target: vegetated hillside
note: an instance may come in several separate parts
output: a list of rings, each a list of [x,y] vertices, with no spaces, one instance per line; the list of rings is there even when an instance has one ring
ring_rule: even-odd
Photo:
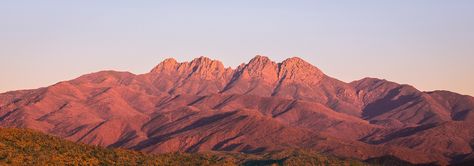
[[[188,62],[178,62],[173,59],[164,60],[147,73],[137,75],[129,72],[104,71],[88,74],[72,80],[62,82],[43,88],[9,92],[0,94],[0,127],[30,128],[76,142],[80,142],[92,145],[130,149],[156,154],[174,152],[204,152],[215,151],[253,154],[296,149],[303,149],[348,158],[363,160],[385,156],[393,156],[414,163],[433,163],[446,164],[462,162],[468,155],[473,153],[474,139],[474,97],[443,91],[423,92],[410,85],[404,85],[381,79],[367,78],[347,83],[328,76],[316,67],[296,56],[277,63],[264,56],[257,56],[245,64],[234,69],[225,67],[221,62],[204,57],[200,57]]]
[[[95,146],[80,144],[60,139],[60,138],[25,129],[0,128],[0,165],[6,164],[11,165],[234,165],[232,161],[228,161],[215,155],[179,153],[175,153],[156,155],[150,155],[135,151],[119,149],[111,149]]]
[[[173,153],[154,155],[130,150],[105,148],[67,141],[57,137],[51,136],[27,129],[5,128],[0,128],[0,165],[6,164],[11,165],[161,165],[159,166],[168,165],[240,165],[272,165],[272,164],[285,165],[368,165],[364,163],[356,160],[345,160],[313,153],[302,151],[288,151],[268,153],[261,155],[251,155],[235,153],[209,153],[205,154],[199,153]]]

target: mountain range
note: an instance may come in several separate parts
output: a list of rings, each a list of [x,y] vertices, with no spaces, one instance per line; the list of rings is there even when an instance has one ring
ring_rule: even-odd
[[[224,151],[228,152],[257,153],[280,151],[291,149],[306,149],[342,157],[364,160],[384,156],[394,156],[414,164],[427,163],[450,164],[474,159],[474,97],[447,91],[424,92],[410,86],[375,78],[366,78],[347,83],[326,75],[318,68],[298,57],[289,58],[281,62],[275,62],[264,56],[257,56],[246,63],[234,68],[227,68],[219,61],[204,57],[200,57],[188,62],[178,62],[172,58],[164,60],[147,73],[138,75],[129,72],[105,71],[88,74],[72,80],[60,82],[51,86],[37,89],[13,91],[0,94],[0,126],[33,129],[72,141],[101,146],[125,148],[150,153]]]

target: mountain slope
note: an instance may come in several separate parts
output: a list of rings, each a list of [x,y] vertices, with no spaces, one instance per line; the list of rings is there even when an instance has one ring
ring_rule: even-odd
[[[126,72],[104,71],[85,75],[73,80],[61,82],[45,88],[11,92],[0,94],[0,126],[29,128],[52,134],[73,141],[108,147],[121,147],[156,153],[181,151],[185,152],[228,151],[248,153],[271,152],[294,148],[300,148],[333,154],[338,156],[365,159],[388,155],[392,155],[413,163],[427,163],[436,161],[442,164],[457,162],[460,157],[472,153],[472,143],[474,139],[473,119],[474,101],[472,97],[444,91],[422,92],[411,86],[373,78],[367,78],[349,83],[343,82],[326,75],[319,69],[299,58],[291,58],[279,63],[274,62],[263,56],[258,56],[235,69],[225,68],[221,62],[204,57],[199,57],[190,62],[180,63],[173,59],[166,59],[148,73],[138,75]]]

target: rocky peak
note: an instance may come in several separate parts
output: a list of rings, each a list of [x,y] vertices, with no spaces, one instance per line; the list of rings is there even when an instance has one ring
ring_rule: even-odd
[[[177,66],[178,68],[179,63],[173,58],[168,58],[164,60],[151,70],[151,73],[162,72],[166,70],[176,70]]]
[[[293,57],[286,59],[281,63],[284,64],[294,64],[296,65],[309,64],[309,63],[302,59],[298,57]]]
[[[243,77],[257,78],[269,81],[275,81],[279,78],[277,78],[278,64],[272,61],[267,57],[265,56],[257,55],[257,56],[250,60],[248,64],[247,64],[243,67],[241,72]]]
[[[211,59],[203,56],[191,60],[191,62],[186,62],[178,63],[175,59],[169,58],[164,60],[151,71],[151,73],[166,73],[170,74],[171,73],[176,76],[180,76],[191,77],[195,76],[199,77],[203,79],[213,79],[220,78],[224,75],[229,75],[233,70],[229,68],[225,68],[221,61]]]
[[[242,79],[258,79],[273,83],[280,80],[283,82],[302,82],[314,84],[320,81],[324,75],[319,69],[299,57],[294,57],[287,59],[280,63],[277,63],[265,56],[257,55],[246,64],[242,64],[235,70]],[[193,61],[178,63],[175,59],[171,58],[166,59],[154,68],[151,72],[154,73],[171,73],[176,76],[181,75],[188,77],[196,76],[203,79],[213,79],[226,77],[234,73],[234,70],[230,68],[225,68],[222,62],[201,56],[192,60]]]
[[[279,66],[278,78],[281,79],[286,82],[304,82],[312,84],[316,84],[317,83],[321,80],[324,75],[321,70],[300,58],[298,57],[294,57],[287,59],[280,63]]]
[[[224,65],[220,61],[216,60],[211,60],[210,58],[201,56],[201,57],[193,59],[190,63],[191,68],[192,67],[196,70],[220,70],[224,69]]]
[[[302,59],[298,57],[291,57],[293,58],[289,58],[281,62],[280,65],[281,67],[290,70],[298,70],[302,68],[311,68],[312,70],[314,69],[320,71],[316,67]]]
[[[223,64],[223,63],[217,60],[212,60],[209,58],[201,56],[201,57],[197,58],[193,60],[188,64],[186,65],[187,71],[191,74],[189,75],[194,75],[199,77],[203,79],[208,79],[206,80],[220,78],[224,75],[228,75],[230,71],[230,68],[226,69]]]
[[[249,61],[249,64],[258,63],[264,63],[272,61],[266,56],[258,55],[257,55]]]
[[[202,64],[207,64],[212,62],[214,61],[210,59],[210,58],[202,56],[199,57],[194,59],[189,63],[195,64],[199,64],[197,65]]]

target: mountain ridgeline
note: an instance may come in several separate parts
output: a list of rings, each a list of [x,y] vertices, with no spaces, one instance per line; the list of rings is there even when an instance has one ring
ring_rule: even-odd
[[[364,160],[385,156],[392,156],[416,164],[427,163],[448,164],[458,163],[472,159],[474,144],[474,97],[446,91],[423,92],[410,85],[403,85],[381,79],[367,78],[347,83],[325,75],[320,69],[297,57],[287,59],[280,63],[274,62],[263,56],[257,56],[245,64],[240,65],[234,69],[225,67],[221,62],[204,57],[181,63],[173,59],[166,59],[155,67],[148,73],[136,75],[128,72],[104,71],[85,75],[75,79],[58,83],[48,87],[31,90],[14,91],[0,94],[0,126],[6,127],[29,128],[77,142],[106,147],[131,149],[149,153],[186,152],[239,152],[247,154],[256,154],[283,151],[289,149],[305,149],[346,158]]]

